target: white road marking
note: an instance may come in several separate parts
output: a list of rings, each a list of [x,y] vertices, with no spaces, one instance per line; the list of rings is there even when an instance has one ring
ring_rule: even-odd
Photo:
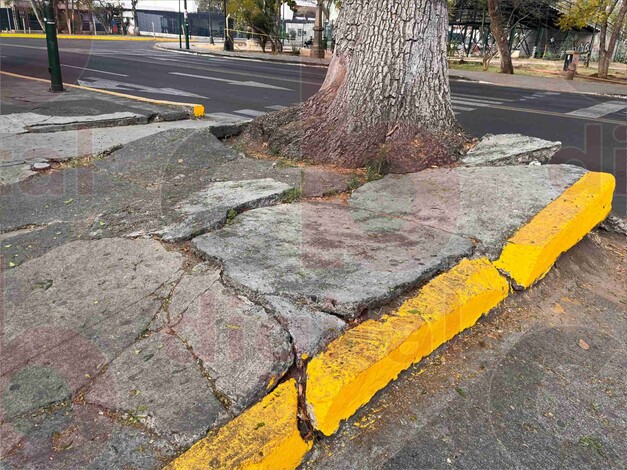
[[[110,80],[91,77],[85,77],[85,79],[77,81],[79,85],[96,88],[117,90],[124,91],[138,91],[148,93],[190,97],[208,99],[207,97],[171,88],[159,88]]]
[[[495,104],[503,104],[503,101],[501,101],[490,99],[473,98],[465,96],[459,95],[452,95],[453,100],[457,99],[463,101],[471,103]]]
[[[465,99],[473,101],[473,100],[483,102],[493,102],[496,104],[501,104],[504,102],[512,101],[513,100],[502,98],[497,99],[493,98],[486,98],[482,96],[481,96],[466,94],[460,95],[462,94],[453,94],[450,96],[455,97],[457,97],[461,99]]]
[[[252,116],[255,117],[261,116],[267,114],[266,112],[249,109],[240,109],[242,110],[237,110],[233,112],[236,113]]]
[[[205,114],[205,119],[215,120],[220,121],[226,120],[231,121],[243,121],[251,119],[249,118],[245,118],[241,116],[235,114],[227,113],[223,113],[217,112],[219,113],[214,113],[206,115]]]
[[[287,106],[279,105],[273,105],[271,106],[266,106],[267,109],[276,110],[274,111],[279,111],[287,108]]]
[[[597,104],[590,107],[579,109],[565,114],[569,115],[590,118],[598,118],[627,109],[627,101],[609,101]]]
[[[128,75],[124,74],[110,72],[84,67],[75,66],[66,64],[62,64],[63,67],[73,68],[76,69],[83,70],[105,74],[123,77],[128,77]]]
[[[472,111],[476,108],[471,108],[455,105],[457,104],[453,104],[451,108],[455,111]]]
[[[169,72],[173,75],[183,76],[208,80],[218,81],[227,83],[231,85],[240,86],[244,86],[270,89],[292,91],[294,91],[290,89],[276,86],[258,82],[250,81],[239,81],[231,79],[226,79],[201,75],[197,75],[178,72]]]
[[[459,104],[468,106],[483,107],[489,107],[496,104],[500,104],[498,103],[483,103],[475,101],[471,101],[463,99],[459,99],[454,97],[451,100],[453,104]]]

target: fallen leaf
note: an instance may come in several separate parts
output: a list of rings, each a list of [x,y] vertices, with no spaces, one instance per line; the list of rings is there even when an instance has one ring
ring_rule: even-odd
[[[42,288],[44,290],[48,290],[53,284],[53,280],[51,279],[47,279],[45,280],[36,282],[34,285],[38,288]]]
[[[10,261],[9,263],[9,267],[15,267],[16,265],[14,262]]]
[[[585,350],[589,350],[590,348],[589,344],[585,341],[583,339],[579,339],[579,341],[578,343],[581,348]]]
[[[73,198],[71,198],[69,199],[64,201],[64,204],[69,204],[73,202]]]

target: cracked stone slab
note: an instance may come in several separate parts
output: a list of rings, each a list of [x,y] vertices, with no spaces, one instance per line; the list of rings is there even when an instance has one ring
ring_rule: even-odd
[[[303,203],[256,209],[238,216],[233,223],[215,232],[197,237],[191,243],[202,256],[222,262],[224,277],[252,292],[267,295],[277,295],[312,303],[316,309],[348,317],[358,315],[365,309],[385,304],[407,289],[416,286],[438,272],[448,268],[459,259],[472,253],[473,245],[470,240],[438,229],[406,221],[399,227],[398,220],[350,208],[343,204]]]
[[[347,327],[347,323],[335,316],[312,308],[307,305],[300,304],[278,296],[268,296],[266,299],[269,303],[276,317],[289,333],[292,339],[297,357],[307,356],[312,357],[318,353],[327,345],[341,334]]]
[[[183,220],[175,225],[157,232],[165,241],[175,242],[189,239],[195,236],[223,226],[227,221],[230,211],[240,212],[247,209],[251,209],[275,204],[291,187],[287,184],[278,182],[270,178],[263,179],[220,182],[213,183],[204,189],[192,195],[174,209],[181,214]]]
[[[488,134],[474,147],[461,159],[461,163],[466,166],[493,166],[525,164],[535,161],[542,163],[548,163],[561,147],[561,141],[551,141],[519,134],[502,134],[496,135]]]
[[[215,389],[229,401],[231,411],[238,413],[264,396],[269,388],[278,382],[292,364],[294,359],[289,335],[270,314],[260,306],[254,304],[244,297],[236,294],[216,280],[215,273],[209,272],[184,276],[179,285],[184,284],[184,289],[174,289],[171,306],[185,306],[184,313],[171,327],[201,361],[208,374],[215,382]]]
[[[139,419],[145,426],[179,447],[188,447],[227,417],[226,410],[214,395],[207,379],[203,374],[195,359],[182,342],[172,334],[160,332],[138,341],[125,351],[110,364],[106,372],[98,378],[85,396],[87,402],[109,409],[130,414]]]
[[[399,228],[410,222],[420,223],[476,240],[478,244],[476,255],[486,255],[492,259],[499,257],[504,242],[518,229],[583,176],[586,170],[570,165],[547,165],[543,166],[512,166],[442,169],[434,169],[412,174],[400,175],[389,175],[380,180],[366,184],[354,192],[349,200],[349,206],[379,214],[383,217],[395,216]]]
[[[137,124],[144,124],[148,122],[147,116],[135,112],[125,111],[114,112],[91,116],[86,115],[76,116],[50,116],[31,112],[0,115],[0,133],[5,134],[13,134],[21,132],[52,132],[82,128]]]
[[[109,470],[114,468],[157,469],[163,467],[163,460],[174,455],[175,449],[165,440],[130,422],[126,423],[106,415],[93,405],[72,405],[37,415],[30,415],[5,422],[1,426],[3,448],[7,444],[2,456],[0,467],[7,470],[30,469],[64,470],[71,469]]]
[[[4,390],[2,414],[7,418],[65,399],[85,384],[97,371],[128,346],[146,329],[164,301],[162,290],[182,274],[183,257],[177,253],[167,251],[155,240],[105,239],[68,243],[50,251],[45,255],[4,272],[4,301],[2,341],[3,347],[0,368],[0,389]]]

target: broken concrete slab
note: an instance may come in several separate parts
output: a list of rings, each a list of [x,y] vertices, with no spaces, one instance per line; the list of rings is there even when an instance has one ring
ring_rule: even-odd
[[[328,344],[342,333],[347,327],[347,323],[335,316],[315,309],[308,305],[294,302],[282,297],[274,296],[265,297],[275,316],[289,333],[292,339],[297,356],[301,358],[312,357],[318,353]]]
[[[71,404],[41,414],[24,416],[2,424],[2,442],[8,444],[2,456],[0,467],[7,470],[30,469],[48,469],[53,470],[87,468],[97,470],[117,468],[157,469],[162,467],[163,460],[174,455],[176,449],[165,440],[144,429],[132,419],[122,420],[106,414],[95,406]],[[5,441],[7,437],[12,437],[11,442]]]
[[[64,399],[83,386],[109,361],[132,343],[145,330],[164,302],[168,286],[180,277],[183,259],[179,253],[168,252],[155,240],[141,240],[107,239],[68,243],[47,253],[46,255],[4,272],[4,307],[2,339],[3,347],[0,369],[0,387],[6,391],[3,414],[9,418]]]
[[[400,175],[389,175],[380,180],[369,183],[354,191],[348,202],[351,207],[365,210],[364,218],[371,220],[374,213],[385,217],[395,217],[399,228],[410,222],[423,224],[478,241],[476,255],[486,255],[492,259],[498,257],[504,243],[513,233],[586,173],[584,169],[569,165],[547,165],[543,166],[512,166],[442,169],[434,169],[412,174]]]
[[[173,443],[179,448],[189,446],[205,435],[207,431],[226,419],[227,415],[226,410],[214,395],[207,379],[203,374],[196,360],[181,341],[173,335],[161,331],[138,341],[111,362],[105,373],[97,378],[85,396],[86,402],[120,413],[123,412],[134,417],[152,431]]]
[[[551,141],[519,134],[502,134],[496,135],[486,134],[476,146],[469,150],[467,154],[461,158],[461,163],[466,166],[494,166],[524,164],[528,164],[535,161],[542,163],[548,163],[551,159],[561,148],[561,141]]]
[[[288,184],[278,182],[270,178],[265,179],[233,181],[212,183],[204,189],[192,195],[185,201],[176,207],[175,211],[180,213],[183,220],[175,225],[157,232],[163,240],[171,242],[183,241],[223,226],[229,218],[244,210],[272,205],[281,200],[284,194],[292,188]]]
[[[219,261],[223,266],[224,277],[251,292],[267,295],[276,295],[312,303],[317,309],[353,318],[365,309],[385,304],[405,290],[421,283],[437,272],[447,269],[457,260],[472,253],[473,246],[470,240],[428,226],[406,222],[399,230],[396,219],[360,212],[340,204],[313,203],[276,206],[249,211],[237,217],[233,223],[218,231],[195,238],[191,243],[202,256]]]
[[[212,270],[193,275],[186,275],[181,282],[189,282],[187,289],[174,291],[171,304],[178,306],[186,305],[183,315],[178,319],[172,318],[172,328],[198,358],[215,384],[216,391],[229,402],[229,410],[237,414],[254,402],[262,398],[268,389],[278,382],[292,364],[294,359],[289,336],[274,318],[261,307],[236,294],[216,280],[216,274]],[[198,290],[189,289],[193,284]]]

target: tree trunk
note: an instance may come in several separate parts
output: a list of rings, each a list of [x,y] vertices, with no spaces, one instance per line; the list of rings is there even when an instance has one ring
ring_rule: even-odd
[[[31,7],[42,30],[45,31],[45,25],[43,21],[42,16],[40,13],[39,4],[34,3],[34,0],[30,0]]]
[[[139,22],[138,19],[137,8],[136,10],[138,0],[131,0],[132,14],[134,26],[133,24],[133,35],[136,36],[140,36]]]
[[[610,65],[615,51],[617,41],[627,14],[627,0],[623,0],[621,6],[615,19],[614,20],[614,27],[610,36],[610,40],[606,48],[607,27],[607,23],[601,27],[598,72],[598,78],[608,78]],[[603,49],[603,60],[601,60],[601,52]]]
[[[503,23],[503,19],[501,13],[501,0],[488,0],[487,3],[490,20],[490,28],[498,48],[501,62],[501,73],[510,74],[514,74],[514,70],[511,58],[510,44],[508,38],[508,32]]]
[[[432,165],[448,164],[455,160],[466,138],[456,120],[451,106],[446,47],[448,20],[446,0],[345,0],[338,21],[335,52],[324,83],[318,93],[301,105],[258,118],[250,125],[244,136],[256,143],[263,142],[271,152],[289,158],[354,168],[384,163],[390,171],[417,171]]]

